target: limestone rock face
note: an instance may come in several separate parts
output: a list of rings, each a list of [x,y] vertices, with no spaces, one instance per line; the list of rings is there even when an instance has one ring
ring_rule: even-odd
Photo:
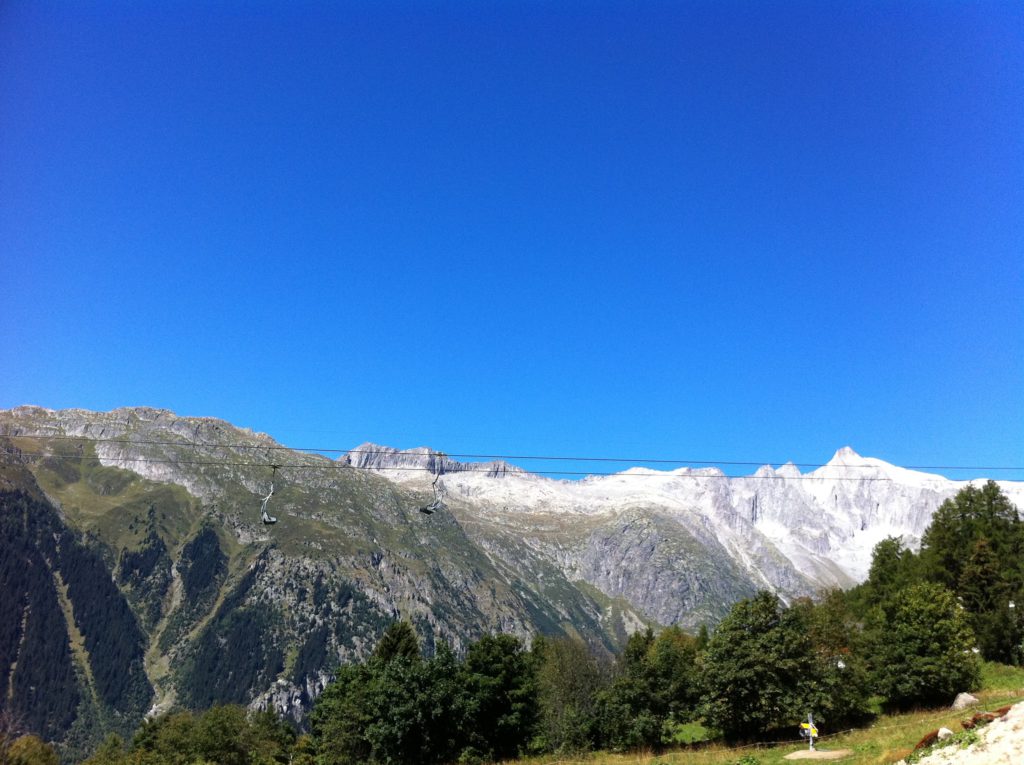
[[[449,458],[444,454],[425,447],[402,450],[392,447],[378,445],[367,442],[348,452],[342,459],[344,463],[358,468],[380,470],[408,470],[419,473],[425,472],[432,475],[455,473],[469,471],[480,472],[491,478],[503,476],[510,473],[525,473],[522,469],[503,461],[496,461],[480,463],[464,463]]]

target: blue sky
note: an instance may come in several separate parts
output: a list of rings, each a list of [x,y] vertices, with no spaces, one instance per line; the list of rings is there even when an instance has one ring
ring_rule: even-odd
[[[1024,7],[1019,3],[547,3],[75,3],[13,2],[0,5],[0,404],[102,409],[142,404],[228,419],[297,446],[347,447],[366,441],[467,452],[823,462],[841,445],[900,464],[1022,466],[1024,461]]]

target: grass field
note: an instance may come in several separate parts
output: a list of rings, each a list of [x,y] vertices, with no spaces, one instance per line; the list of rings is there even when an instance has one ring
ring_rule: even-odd
[[[847,765],[887,765],[898,761],[910,753],[915,745],[927,733],[943,725],[955,732],[961,731],[960,721],[976,711],[994,709],[1013,703],[1024,701],[1024,669],[987,663],[983,667],[983,690],[975,693],[982,703],[970,711],[952,711],[948,709],[934,709],[895,715],[879,715],[870,726],[852,731],[829,733],[823,729],[823,737],[815,744],[818,750],[851,749],[851,754],[837,762]],[[785,755],[807,746],[794,732],[794,741],[790,744],[766,744],[732,748],[717,744],[699,748],[683,748],[665,751],[658,755],[647,753],[616,754],[596,753],[574,756],[548,756],[515,761],[519,765],[783,765]]]

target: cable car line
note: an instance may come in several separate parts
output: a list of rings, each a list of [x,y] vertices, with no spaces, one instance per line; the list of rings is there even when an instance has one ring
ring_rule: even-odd
[[[516,474],[546,476],[645,478],[684,478],[713,480],[727,479],[778,480],[788,481],[807,480],[892,482],[894,478],[877,476],[822,476],[805,474],[796,476],[777,475],[739,475],[719,473],[661,471],[641,472],[604,471],[534,470],[520,469]],[[199,466],[255,468],[260,467],[274,467],[274,463],[262,461],[242,461],[181,459],[146,457],[105,457],[110,462],[123,462]],[[435,472],[429,465],[419,466],[411,465],[380,467],[365,465],[361,466],[333,461],[324,456],[325,463],[278,464],[279,468],[285,470],[358,470],[375,474],[384,470],[397,471],[418,471]],[[93,459],[99,461],[99,457],[86,455],[54,454],[21,451],[22,456],[40,458],[80,460]],[[466,466],[458,473],[490,473],[494,469],[486,463],[480,463],[478,467]],[[951,480],[941,476],[935,476],[937,481]]]
[[[676,465],[759,467],[766,465],[790,465],[800,468],[814,469],[829,466],[825,463],[734,460],[709,460],[592,456],[466,453],[448,453],[448,457],[465,459],[552,461],[583,462],[609,462],[639,465],[653,464]],[[287,451],[318,454],[351,454],[413,456],[423,456],[423,450],[361,449],[347,449],[316,447],[291,447],[282,445],[246,444],[222,444],[203,441],[202,445],[211,448],[247,450]],[[0,434],[10,438],[88,441],[99,443],[117,443],[129,445],[155,445],[176,446],[196,448],[198,444],[194,441],[149,440],[121,438],[98,438],[90,436],[9,434]],[[907,470],[950,470],[1005,471],[1024,472],[1024,466],[933,465],[897,465]],[[843,465],[843,468],[870,469],[878,466],[869,464]],[[558,474],[564,471],[547,471]]]

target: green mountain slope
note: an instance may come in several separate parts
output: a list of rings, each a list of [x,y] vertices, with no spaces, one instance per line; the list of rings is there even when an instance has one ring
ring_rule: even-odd
[[[34,724],[50,738],[72,740],[81,726],[126,730],[150,708],[202,708],[221,701],[270,706],[301,719],[338,664],[366,657],[391,620],[409,619],[428,652],[442,639],[458,650],[485,633],[579,635],[598,651],[620,645],[630,630],[655,619],[671,619],[690,609],[701,622],[721,614],[699,594],[709,585],[723,608],[753,588],[723,552],[691,537],[682,527],[635,511],[577,518],[568,523],[556,514],[505,516],[454,502],[448,511],[427,516],[417,511],[430,497],[363,469],[282,448],[269,437],[206,418],[181,418],[160,409],[122,409],[107,413],[23,407],[0,413],[0,440],[9,495],[0,512],[23,561],[52,573],[16,583],[34,600],[5,599],[4,626],[27,614],[63,629],[51,646],[53,675],[46,705],[28,696],[17,653],[34,640],[26,630],[5,627],[0,666],[8,675],[6,703],[32,710]],[[268,464],[279,464],[270,508],[280,523],[267,527],[260,522],[259,507],[272,478]],[[693,602],[673,600],[657,590],[690,577]],[[649,602],[631,602],[624,595],[649,588]]]

